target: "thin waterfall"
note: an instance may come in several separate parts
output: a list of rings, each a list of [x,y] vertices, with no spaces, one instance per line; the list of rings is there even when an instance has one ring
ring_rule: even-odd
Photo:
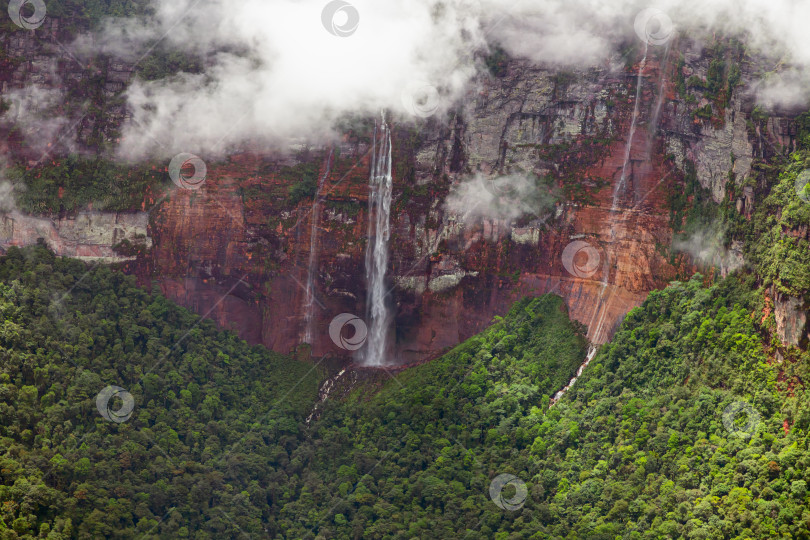
[[[670,55],[670,42],[668,42],[665,49],[662,57],[659,63],[659,76],[657,94],[655,105],[649,123],[644,157],[645,161],[646,170],[651,170],[652,166],[651,157],[656,134],[657,132],[665,95],[666,71]],[[642,202],[636,198],[636,204]]]
[[[620,179],[614,190],[609,220],[610,234],[610,242],[615,241],[616,231],[616,216],[627,179],[628,167],[631,160],[631,152],[637,125],[641,95],[643,76],[646,65],[649,45],[645,43],[644,55],[639,66],[637,81],[634,107],[632,115],[630,128],[625,149],[624,157]],[[597,341],[602,331],[607,308],[603,301],[604,296],[608,285],[610,270],[608,266],[602,277],[602,285],[599,297],[599,305],[595,314],[599,313],[599,319],[592,337],[593,341]]]
[[[647,61],[648,45],[645,43],[644,55],[639,67],[636,90],[634,108],[632,116],[630,129],[626,145],[622,170],[619,182],[614,190],[611,211],[611,238],[615,235],[613,215],[618,207],[627,177],[627,170],[630,160],[632,145],[637,125],[637,121],[639,113],[639,106],[641,94],[643,75]]]
[[[368,245],[366,250],[367,308],[369,330],[364,362],[368,366],[380,366],[387,363],[387,340],[391,317],[387,303],[388,293],[385,282],[385,278],[388,262],[388,244],[390,236],[390,225],[389,220],[392,195],[392,149],[390,131],[382,112],[380,123],[375,127],[370,178]]]
[[[585,361],[579,368],[576,374],[567,385],[557,392],[550,401],[551,406],[560,399],[575,383],[589,363],[594,357],[597,351],[597,347],[592,344],[589,346]]]
[[[314,277],[316,273],[317,257],[318,243],[317,245],[318,232],[321,204],[321,194],[324,183],[330,172],[331,165],[333,154],[333,149],[330,149],[326,162],[324,172],[319,181],[316,191],[311,213],[310,251],[309,255],[305,302],[304,306],[305,312],[305,329],[304,342],[308,343],[312,345],[313,332],[314,306]]]
[[[667,42],[664,54],[659,66],[660,76],[659,74],[658,94],[650,125],[647,152],[648,157],[651,154],[652,142],[656,133],[664,98],[666,66],[670,55],[670,42]]]
[[[321,404],[327,401],[337,382],[346,372],[346,368],[342,368],[340,372],[326,380],[318,391],[318,402],[316,402],[312,410],[304,422],[308,425],[321,411]]]
[[[630,129],[625,148],[624,157],[620,179],[614,190],[609,220],[611,242],[615,240],[616,230],[616,216],[627,179],[633,141],[635,135],[639,113],[643,76],[647,61],[648,51],[648,44],[645,43],[644,55],[639,66],[635,96],[635,100]],[[590,323],[599,315],[599,319],[595,330],[592,336],[592,341],[596,342],[603,331],[603,326],[610,297],[607,302],[603,302],[609,279],[609,266],[606,266],[603,272],[601,289],[599,296],[599,304]],[[551,406],[555,403],[571,388],[595,355],[598,348],[593,344],[589,346],[586,358],[579,368],[576,374],[564,388],[557,392],[551,400]],[[659,91],[658,100],[652,118],[653,124],[651,128],[654,132],[663,102],[663,91],[664,77],[662,68],[661,79],[659,83]],[[648,143],[647,154],[649,155],[652,146]]]

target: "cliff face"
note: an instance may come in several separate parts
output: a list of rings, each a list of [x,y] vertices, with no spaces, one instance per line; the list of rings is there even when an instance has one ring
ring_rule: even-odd
[[[122,95],[132,77],[133,67],[103,56],[80,59],[64,46],[75,39],[75,29],[64,29],[76,22],[48,16],[36,32],[12,31],[0,36],[0,94],[5,105],[11,105],[10,110],[3,111],[0,133],[6,134],[13,123],[14,128],[0,149],[11,151],[26,164],[33,164],[67,151],[76,152],[94,150],[103,145],[116,142],[118,129],[128,113]]]
[[[632,55],[631,62],[571,73],[539,68],[519,61],[508,62],[496,75],[484,78],[449,118],[414,125],[394,123],[394,199],[392,204],[389,279],[395,315],[392,336],[399,363],[425,360],[479,331],[521,295],[553,292],[564,297],[572,317],[588,326],[589,339],[598,344],[609,339],[628,310],[641,303],[648,292],[696,270],[688,257],[670,253],[673,232],[668,194],[681,190],[685,170],[694,162],[696,177],[718,203],[733,197],[738,208],[750,209],[756,202],[748,183],[754,162],[793,148],[790,115],[772,117],[764,130],[750,122],[752,105],[742,97],[757,68],[754,62],[742,63],[741,86],[728,95],[690,103],[677,87],[687,77],[708,78],[712,59],[694,44],[685,42]],[[286,352],[300,344],[306,331],[306,285],[312,259],[315,298],[311,324],[313,355],[349,354],[335,346],[328,332],[330,320],[343,312],[365,316],[364,254],[366,245],[369,149],[368,129],[358,129],[332,148],[314,147],[273,155],[243,152],[222,163],[207,163],[208,176],[201,190],[170,189],[167,199],[151,212],[149,232],[154,246],[129,267],[146,285],[154,281],[168,297],[237,331],[244,339]],[[552,209],[529,211],[515,221],[493,218],[467,219],[448,211],[445,202],[451,189],[479,173],[487,178],[514,173],[549,178],[561,195]],[[56,26],[32,45],[22,33],[12,45],[32,58],[3,77],[4,90],[33,83],[65,89],[89,75],[55,47]],[[130,77],[131,67],[100,61],[96,67],[104,115],[80,121],[77,136],[92,132],[110,140],[124,115],[116,98]],[[307,178],[322,179],[320,212],[312,212],[313,196],[295,196],[289,188]],[[785,334],[802,334],[804,321],[788,315],[790,301],[782,301]],[[46,60],[54,64],[50,80],[36,64]]]
[[[430,122],[417,128],[402,124],[394,129],[394,193],[389,277],[395,316],[393,335],[399,362],[420,361],[478,332],[521,295],[553,292],[564,297],[572,316],[587,326],[590,340],[599,344],[609,339],[627,311],[640,303],[649,291],[696,270],[685,256],[669,254],[672,232],[667,194],[679,189],[687,162],[695,163],[698,180],[719,201],[725,200],[727,183],[741,184],[751,173],[751,164],[761,146],[748,128],[744,101],[735,97],[711,119],[701,120],[678,98],[673,87],[679,68],[705,74],[709,61],[699,56],[685,69],[673,62],[678,50],[660,50],[626,68],[614,67],[564,75],[515,62],[501,76],[487,78],[447,123]],[[298,344],[305,332],[305,297],[310,249],[311,199],[291,207],[284,199],[302,164],[317,164],[317,177],[325,173],[327,148],[316,148],[293,157],[273,159],[241,154],[222,166],[210,166],[205,189],[198,193],[176,193],[156,214],[151,265],[164,293],[237,329],[246,338],[286,352]],[[363,262],[367,221],[368,141],[346,140],[336,148],[338,156],[323,185],[323,206],[317,226],[315,266],[314,354],[341,353],[327,334],[330,320],[344,311],[364,317],[366,287]],[[491,176],[516,172],[552,178],[564,195],[550,211],[512,221],[485,219],[466,221],[448,211],[444,203],[452,186],[478,173]],[[768,143],[788,147],[790,142],[775,121]],[[625,162],[639,76],[641,80],[635,132]],[[575,242],[582,248],[573,260],[565,248]],[[740,204],[753,204],[749,197],[740,196]]]
[[[0,216],[0,247],[32,245],[41,239],[55,252],[61,255],[83,260],[116,263],[136,260],[138,254],[142,254],[151,247],[151,240],[147,235],[148,217],[147,213],[105,213],[88,211],[80,212],[75,216],[58,218],[35,217],[14,211]]]

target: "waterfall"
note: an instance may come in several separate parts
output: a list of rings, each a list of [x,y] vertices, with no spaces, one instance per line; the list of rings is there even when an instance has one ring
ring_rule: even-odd
[[[639,66],[636,89],[634,107],[632,115],[630,128],[625,148],[624,157],[620,178],[614,190],[609,220],[611,242],[615,241],[616,231],[616,213],[619,207],[628,174],[628,166],[631,160],[631,152],[639,114],[643,76],[646,65],[649,45],[645,43],[644,55]],[[598,322],[592,336],[594,343],[598,339],[603,330],[603,324],[607,311],[607,307],[603,301],[608,284],[610,271],[608,266],[602,277],[602,285],[599,297],[599,304],[594,315],[600,314]]]
[[[305,329],[304,342],[312,345],[313,332],[314,306],[314,277],[316,272],[317,256],[317,241],[321,202],[321,194],[324,183],[330,172],[333,153],[331,148],[326,161],[324,172],[319,181],[316,191],[311,213],[310,253],[309,254],[305,302],[304,306],[305,312]]]
[[[392,153],[390,131],[383,112],[379,125],[375,125],[370,178],[368,245],[366,250],[367,308],[369,330],[364,362],[368,366],[380,366],[386,364],[387,342],[388,331],[391,321],[391,316],[386,302],[388,294],[385,283],[385,278],[388,262],[388,244],[390,236],[390,226],[389,221],[392,192]]]
[[[670,44],[668,41],[663,56],[659,64],[659,71],[658,92],[655,106],[653,111],[648,129],[648,134],[645,152],[645,157],[648,162],[652,153],[652,148],[657,130],[664,99],[666,76],[666,66],[668,62],[670,54]]]
[[[665,87],[665,67],[668,61],[670,53],[670,43],[668,42],[662,59],[659,66],[660,75],[659,73],[658,94],[656,104],[652,117],[649,133],[649,139],[647,153],[649,155],[651,151],[651,144],[656,131],[663,103]]]
[[[589,345],[588,351],[584,362],[578,369],[576,374],[567,385],[555,394],[549,403],[552,405],[556,402],[571,388],[595,355],[597,351],[597,347],[594,345]]]
[[[632,115],[631,124],[626,146],[622,170],[619,182],[614,190],[611,211],[611,238],[615,233],[613,225],[613,215],[618,207],[627,177],[627,170],[630,160],[632,145],[637,125],[637,121],[639,113],[639,106],[641,94],[643,75],[647,60],[648,44],[645,43],[644,55],[639,67],[636,89],[634,108]]]
[[[322,385],[318,393],[318,400],[315,404],[312,410],[304,422],[308,425],[317,416],[321,408],[321,404],[327,401],[338,380],[343,376],[347,368],[343,368],[339,373],[327,379]]]

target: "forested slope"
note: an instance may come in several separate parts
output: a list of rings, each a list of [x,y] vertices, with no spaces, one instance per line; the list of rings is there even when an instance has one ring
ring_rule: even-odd
[[[302,438],[303,420],[317,396],[318,372],[312,367],[246,344],[230,333],[216,331],[214,324],[136,287],[133,278],[103,267],[93,268],[74,260],[56,258],[42,246],[23,250],[11,248],[0,264],[0,537],[96,538],[107,537],[220,538],[238,535],[240,528],[256,533],[284,488],[284,476],[278,476],[288,460],[286,452]],[[109,409],[97,405],[97,395],[109,385],[123,388],[132,395],[132,415],[126,418],[126,393],[110,400]],[[99,411],[110,411],[112,420],[105,419]]]
[[[760,327],[762,300],[752,283],[731,278],[705,289],[699,276],[650,295],[643,306],[632,311],[612,343],[604,347],[570,392],[549,410],[547,397],[560,381],[545,383],[548,367],[565,368],[576,349],[560,345],[566,340],[565,324],[495,328],[465,343],[440,361],[399,376],[371,399],[359,391],[352,400],[326,413],[308,443],[295,452],[307,469],[296,500],[281,508],[281,523],[291,537],[307,537],[307,531],[317,531],[323,538],[442,537],[483,538],[807,538],[810,515],[807,504],[807,433],[810,411],[800,379],[806,379],[807,357],[794,357],[779,363],[768,353]],[[499,508],[489,497],[490,482],[500,473],[513,474],[526,483],[527,496],[521,508],[511,511]],[[521,354],[525,343],[547,343],[528,354]],[[555,301],[547,297],[530,305],[549,305]],[[521,316],[518,305],[506,320]]]
[[[771,339],[766,304],[752,277],[731,277],[705,287],[702,275],[651,294],[642,307],[632,310],[612,343],[604,346],[576,384],[560,401],[551,406],[549,397],[568,382],[587,352],[581,326],[569,321],[561,299],[551,295],[519,301],[505,318],[433,362],[411,369],[362,377],[347,397],[327,400],[321,417],[308,426],[303,420],[314,404],[320,374],[312,367],[248,345],[164,300],[136,288],[131,279],[105,268],[88,269],[83,263],[57,258],[40,247],[10,252],[0,260],[0,380],[0,498],[2,538],[192,537],[349,538],[800,538],[810,536],[807,485],[809,408],[806,397],[807,357],[794,348],[784,359]],[[114,415],[127,400],[97,409],[97,395],[110,384],[132,393],[132,415],[122,420]],[[513,474],[502,492],[492,481]]]

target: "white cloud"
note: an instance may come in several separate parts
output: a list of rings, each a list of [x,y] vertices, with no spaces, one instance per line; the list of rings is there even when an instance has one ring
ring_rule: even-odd
[[[77,43],[77,48],[95,48],[120,54],[135,62],[158,37],[165,36],[163,44],[202,55],[207,64],[205,76],[182,75],[158,82],[134,82],[127,93],[133,119],[124,127],[121,154],[129,158],[157,153],[172,155],[181,151],[221,155],[246,141],[272,143],[299,137],[315,140],[329,136],[333,120],[346,113],[372,114],[384,107],[406,115],[401,92],[415,81],[426,81],[438,88],[443,98],[439,114],[467,90],[479,68],[472,53],[486,49],[486,42],[499,42],[508,52],[537,62],[572,67],[602,64],[623,44],[636,39],[633,26],[637,12],[651,6],[667,12],[676,27],[695,36],[702,32],[743,33],[750,48],[773,54],[789,53],[790,61],[803,70],[810,62],[810,41],[806,39],[806,21],[810,20],[810,3],[787,0],[663,0],[656,2],[637,0],[351,0],[360,18],[356,31],[346,38],[330,34],[320,22],[326,0],[247,0],[236,2],[221,0],[155,0],[155,16],[143,21],[110,22],[100,36]]]
[[[452,7],[428,9],[426,3],[356,1],[360,23],[355,33],[345,38],[332,35],[321,23],[321,12],[326,2],[316,1],[245,2],[233,3],[220,0],[204,0],[187,10],[191,2],[160,2],[156,20],[163,31],[172,28],[166,38],[171,45],[205,56],[210,64],[205,75],[182,75],[166,80],[132,83],[127,97],[134,116],[122,133],[122,150],[127,156],[140,157],[161,148],[168,154],[179,151],[222,153],[232,144],[247,140],[271,142],[286,138],[327,136],[333,120],[347,112],[371,114],[388,107],[404,113],[402,91],[416,80],[431,81],[444,94],[457,95],[475,72],[468,57],[484,43],[472,20]],[[155,32],[136,31],[134,40],[144,47],[143,38]],[[108,44],[114,40],[103,38],[98,41]]]
[[[782,72],[770,74],[757,83],[752,90],[757,102],[769,109],[784,107],[788,108],[805,107],[810,97],[810,72],[805,69],[799,69],[791,67]]]
[[[60,114],[64,96],[60,90],[37,85],[33,85],[20,89],[11,89],[2,96],[3,101],[8,105],[8,109],[0,118],[1,123],[15,126],[25,140],[27,147],[43,154],[53,150],[56,144],[70,151],[76,151],[75,136],[75,123]]]
[[[0,213],[8,213],[16,210],[16,206],[14,188],[13,184],[6,180],[0,180]]]
[[[528,216],[535,219],[543,219],[549,216],[556,198],[548,186],[540,185],[535,177],[519,174],[488,178],[480,173],[453,186],[445,202],[446,208],[449,212],[458,216],[466,223],[473,223],[483,220],[513,221],[523,216]]]
[[[686,238],[676,238],[671,245],[674,251],[688,253],[694,260],[710,266],[720,267],[724,275],[743,266],[744,260],[741,251],[730,250],[725,247],[725,228],[718,222],[695,232]]]

